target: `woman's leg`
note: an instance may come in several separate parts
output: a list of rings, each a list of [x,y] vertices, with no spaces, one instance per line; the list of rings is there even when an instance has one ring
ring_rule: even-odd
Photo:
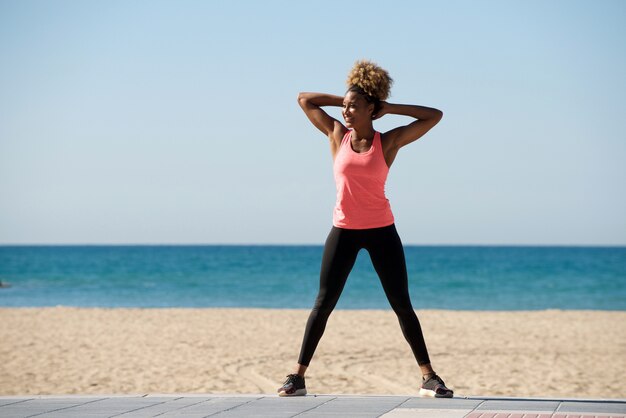
[[[336,305],[346,282],[348,276],[355,262],[360,247],[356,239],[354,231],[333,227],[326,240],[320,274],[320,289],[314,306],[307,322],[298,362],[299,374],[303,375],[323,334],[328,318]]]
[[[394,225],[372,230],[365,247],[368,251],[375,269],[380,279],[386,295],[392,308],[397,316],[404,336],[410,346],[422,372],[432,372],[430,361],[420,324],[411,304],[408,288],[408,280],[403,247]]]

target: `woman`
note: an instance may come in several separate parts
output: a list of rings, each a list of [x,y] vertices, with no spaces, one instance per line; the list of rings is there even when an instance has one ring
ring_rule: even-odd
[[[420,396],[452,397],[453,393],[432,369],[419,322],[410,301],[405,260],[402,244],[395,228],[393,214],[383,191],[388,172],[400,148],[417,140],[437,124],[442,119],[442,111],[424,106],[393,104],[386,102],[392,81],[385,70],[368,61],[357,61],[347,79],[348,89],[344,97],[318,93],[299,93],[298,102],[311,122],[329,138],[337,191],[337,200],[333,215],[333,226],[325,243],[320,276],[320,290],[307,323],[297,366],[278,391],[280,396],[306,395],[304,375],[325,328],[328,318],[337,302],[360,249],[365,248],[369,253],[386,295],[399,320],[402,331],[412,350],[423,375]],[[374,130],[373,122],[386,114],[406,115],[417,120],[382,134]],[[323,110],[322,106],[341,106],[345,125],[330,116]]]

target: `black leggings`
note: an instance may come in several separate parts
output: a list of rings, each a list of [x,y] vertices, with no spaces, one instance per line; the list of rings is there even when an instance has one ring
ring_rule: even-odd
[[[304,366],[308,366],[325,329],[326,323],[338,300],[360,249],[365,248],[368,252],[392,308],[398,317],[403,334],[410,346],[419,365],[430,363],[428,354],[420,324],[411,304],[408,289],[408,281],[403,247],[394,224],[386,227],[361,230],[352,230],[333,227],[329,234],[325,245],[320,274],[320,289],[314,306],[310,314],[306,327],[298,363]]]

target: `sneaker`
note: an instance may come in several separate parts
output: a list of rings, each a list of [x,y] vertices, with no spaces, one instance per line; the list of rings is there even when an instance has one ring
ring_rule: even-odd
[[[278,390],[278,396],[303,396],[307,394],[307,391],[305,385],[305,381],[304,377],[297,374],[289,374],[286,379],[282,386]]]
[[[419,393],[420,396],[428,397],[443,398],[453,398],[453,390],[447,388],[444,382],[438,375],[434,374],[426,380],[422,379],[422,384]]]

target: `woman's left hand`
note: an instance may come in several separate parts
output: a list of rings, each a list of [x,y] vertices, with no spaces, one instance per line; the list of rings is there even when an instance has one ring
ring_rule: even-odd
[[[372,115],[372,120],[380,119],[382,117],[386,114],[388,113],[389,104],[385,101],[380,101],[380,107],[379,111],[375,114]]]

